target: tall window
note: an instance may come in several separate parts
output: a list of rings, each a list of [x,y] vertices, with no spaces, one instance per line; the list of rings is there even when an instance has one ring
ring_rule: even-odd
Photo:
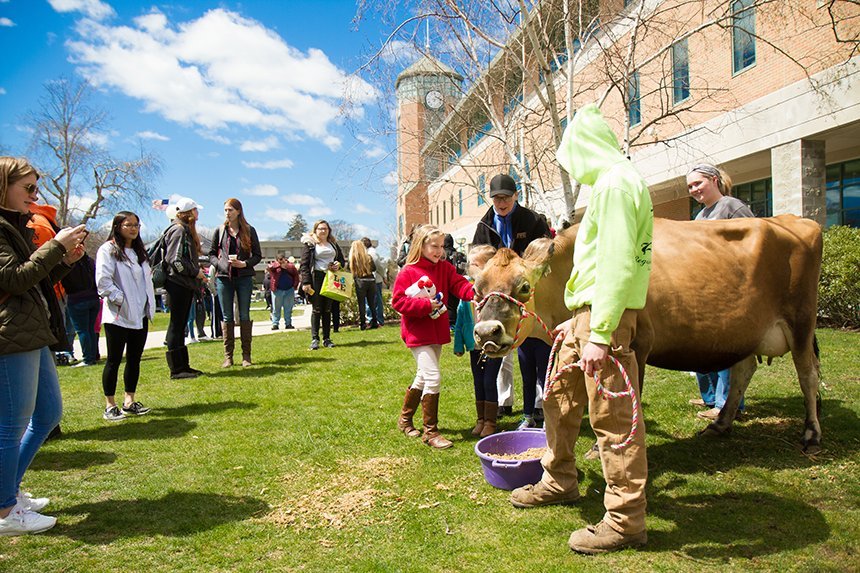
[[[443,224],[447,223],[447,213],[444,199],[442,202],[442,222]]]
[[[628,117],[630,125],[633,126],[638,125],[641,121],[640,95],[639,76],[638,71],[634,71],[629,79],[628,88]]]
[[[673,76],[672,80],[673,90],[673,103],[677,104],[689,98],[690,94],[688,43],[686,39],[672,45],[672,70]]]
[[[439,217],[439,206],[437,203],[435,210],[435,225],[439,225],[440,218]]]
[[[459,209],[459,216],[463,215],[463,188],[459,189],[458,205]]]
[[[453,222],[455,216],[454,213],[454,200],[453,193],[450,197],[450,217]]]
[[[478,206],[485,204],[486,178],[485,175],[481,174],[478,178],[478,185],[477,202]]]
[[[733,73],[737,73],[755,64],[756,58],[755,35],[755,19],[754,0],[735,0],[732,4],[732,14]]]
[[[842,163],[828,166],[826,173],[826,226],[837,225],[844,225],[854,227],[860,227],[860,158]]]

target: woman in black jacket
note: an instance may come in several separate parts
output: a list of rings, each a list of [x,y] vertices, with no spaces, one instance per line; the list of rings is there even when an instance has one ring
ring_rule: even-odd
[[[198,261],[201,245],[196,229],[199,205],[191,199],[181,198],[176,205],[177,212],[173,223],[165,232],[165,251],[164,260],[167,266],[167,275],[165,285],[170,301],[170,318],[166,336],[167,351],[166,356],[172,379],[193,378],[203,373],[190,367],[188,350],[185,344],[185,329],[195,295],[202,281],[208,280]]]
[[[241,202],[237,199],[231,198],[224,203],[225,220],[223,225],[215,229],[208,254],[210,262],[216,269],[216,287],[223,316],[222,330],[224,334],[225,359],[222,365],[223,369],[232,366],[235,338],[234,298],[238,300],[240,335],[244,367],[251,366],[252,323],[250,316],[250,306],[255,272],[254,268],[262,259],[261,248],[256,231],[245,219]]]
[[[323,333],[323,345],[330,348],[335,346],[330,337],[332,299],[321,295],[321,289],[327,270],[339,270],[345,263],[344,256],[334,237],[329,224],[323,219],[314,224],[312,234],[303,236],[302,240],[305,244],[300,263],[300,278],[302,285],[302,289],[310,298],[312,306],[311,325],[312,337],[311,350],[319,349],[320,344],[319,331],[321,322]]]

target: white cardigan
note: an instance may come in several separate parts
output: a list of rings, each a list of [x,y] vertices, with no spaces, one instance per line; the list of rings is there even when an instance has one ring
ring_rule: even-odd
[[[110,241],[99,247],[96,258],[96,281],[99,296],[105,300],[102,313],[102,323],[111,324],[134,330],[143,329],[143,318],[153,319],[155,310],[155,297],[150,266],[145,260],[142,265],[137,263],[137,255],[131,248],[125,248],[125,254],[130,260],[117,260],[111,252],[113,245]]]

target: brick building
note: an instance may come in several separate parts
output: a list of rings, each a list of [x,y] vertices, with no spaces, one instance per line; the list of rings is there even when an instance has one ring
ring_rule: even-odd
[[[479,77],[465,82],[456,71],[427,56],[398,76],[398,234],[405,235],[414,223],[430,222],[455,236],[462,246],[471,240],[477,220],[489,209],[488,182],[498,172],[509,172],[521,183],[520,202],[547,215],[555,226],[570,218],[572,206],[553,156],[572,99],[574,108],[604,98],[601,108],[621,140],[630,141],[629,155],[651,189],[656,216],[688,220],[694,209],[683,178],[693,163],[708,161],[722,166],[735,181],[734,194],[747,202],[760,217],[793,212],[825,224],[860,225],[860,56],[856,55],[860,18],[849,2],[828,11],[830,3],[813,0],[788,0],[778,3],[750,0],[689,2],[652,0],[592,2],[592,11],[581,19],[590,24],[570,43],[565,35],[560,0],[546,0],[510,35],[508,49],[498,51]],[[549,42],[541,53],[528,40],[530,26]],[[588,203],[588,188],[583,188],[574,207],[579,215]],[[636,48],[630,63],[624,60],[634,37]],[[568,65],[573,65],[573,85],[568,83]],[[554,107],[542,103],[552,97]]]

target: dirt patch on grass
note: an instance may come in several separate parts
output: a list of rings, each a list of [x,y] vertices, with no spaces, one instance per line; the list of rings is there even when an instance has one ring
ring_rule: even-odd
[[[408,465],[414,465],[414,461],[404,457],[379,457],[360,461],[342,460],[335,470],[316,469],[284,477],[289,490],[297,491],[298,496],[278,505],[262,519],[280,525],[306,529],[319,528],[330,528],[341,529],[356,521],[368,522],[368,515],[376,507],[394,507],[401,502],[391,491],[390,484],[395,475]]]

